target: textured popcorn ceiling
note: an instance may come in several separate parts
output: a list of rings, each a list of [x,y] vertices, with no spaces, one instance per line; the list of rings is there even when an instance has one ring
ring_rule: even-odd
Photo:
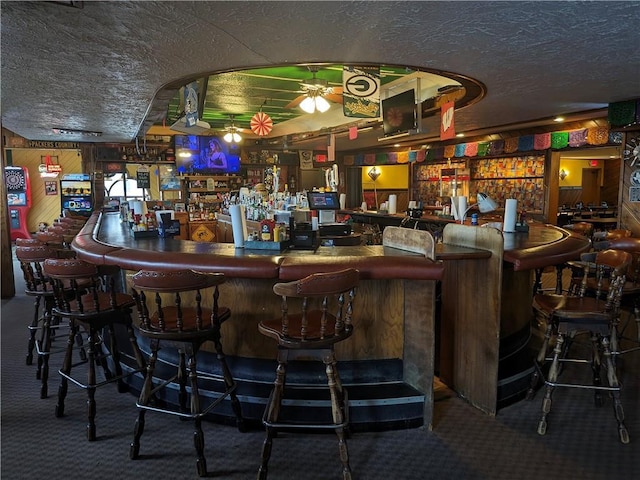
[[[128,142],[143,133],[148,123],[157,120],[175,90],[175,86],[208,73],[251,67],[310,62],[393,64],[438,69],[472,77],[488,87],[484,100],[456,112],[456,131],[499,127],[568,113],[605,108],[609,102],[640,98],[640,2],[242,2],[149,2],[84,2],[81,9],[62,5],[69,2],[1,2],[1,64],[2,126],[29,139]],[[104,132],[102,137],[90,139],[52,134],[52,126]],[[437,132],[437,117],[423,121],[423,129]]]

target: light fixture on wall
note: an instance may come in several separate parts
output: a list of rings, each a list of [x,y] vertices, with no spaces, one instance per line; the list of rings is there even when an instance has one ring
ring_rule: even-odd
[[[381,173],[380,170],[378,170],[376,166],[374,166],[368,170],[367,174],[371,179],[373,181],[374,191],[374,196],[376,207],[376,212],[378,209],[378,201],[377,192],[376,181],[379,177]]]
[[[562,181],[563,180],[568,176],[568,172],[564,169],[561,169],[559,173],[559,177]]]

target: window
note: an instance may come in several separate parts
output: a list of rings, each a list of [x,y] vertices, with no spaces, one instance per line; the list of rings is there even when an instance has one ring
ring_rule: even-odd
[[[104,183],[105,187],[105,198],[113,198],[124,199],[124,201],[133,200],[149,200],[150,198],[149,194],[144,192],[145,190],[137,187],[137,180],[134,178],[128,178],[126,173],[116,173],[110,176],[105,175]]]

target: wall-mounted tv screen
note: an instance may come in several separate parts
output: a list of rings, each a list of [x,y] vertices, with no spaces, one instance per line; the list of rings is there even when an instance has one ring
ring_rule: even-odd
[[[307,195],[310,210],[337,210],[340,208],[339,201],[339,197],[337,192],[308,192]]]
[[[174,136],[177,171],[180,173],[187,174],[206,174],[211,175],[229,173],[240,173],[240,148],[235,144],[228,144],[218,137],[214,136],[177,135]]]
[[[406,132],[417,128],[416,117],[417,110],[415,100],[415,91],[412,89],[382,100],[383,126],[384,135],[389,136]]]

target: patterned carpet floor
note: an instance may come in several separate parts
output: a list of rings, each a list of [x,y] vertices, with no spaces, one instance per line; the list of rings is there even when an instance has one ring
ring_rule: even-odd
[[[640,350],[619,358],[619,371],[624,387],[622,396],[631,442],[626,446],[619,442],[610,397],[602,408],[595,408],[592,392],[565,388],[556,392],[547,435],[539,436],[536,432],[542,396],[540,391],[532,401],[522,401],[502,409],[493,417],[484,414],[442,387],[438,389],[433,432],[422,428],[377,432],[355,432],[348,441],[353,478],[364,480],[427,479],[450,480],[561,480],[628,480],[640,472]],[[39,399],[40,382],[35,378],[35,365],[25,366],[27,328],[34,302],[22,293],[23,285],[16,280],[17,295],[1,303],[1,475],[3,479],[43,478],[48,479],[197,479],[191,424],[172,416],[148,412],[139,459],[129,460],[129,446],[137,413],[134,396],[129,393],[117,393],[115,386],[110,385],[97,390],[97,441],[87,442],[85,434],[86,393],[70,385],[64,418],[54,416],[61,355],[52,356],[48,399]],[[327,480],[342,478],[335,434],[326,434],[280,434],[274,441],[269,473],[271,479]],[[256,478],[264,434],[258,428],[242,434],[233,427],[206,421],[204,425],[206,456],[211,477],[235,480]]]

